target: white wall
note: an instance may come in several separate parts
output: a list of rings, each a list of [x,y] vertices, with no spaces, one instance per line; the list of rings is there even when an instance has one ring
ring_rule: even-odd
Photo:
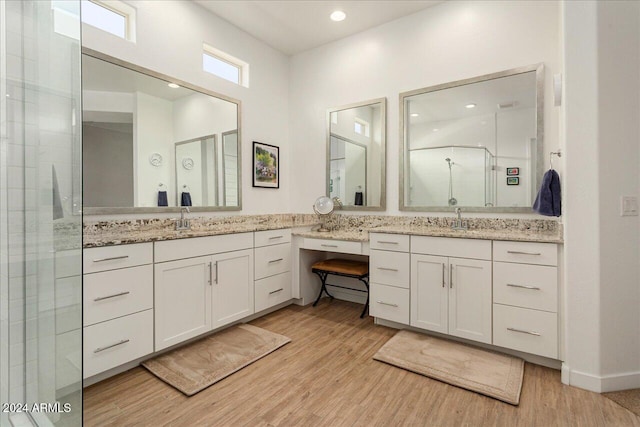
[[[640,325],[639,224],[638,217],[620,217],[620,195],[638,196],[640,161],[640,131],[638,124],[640,109],[640,5],[636,2],[612,2],[565,2],[563,11],[565,103],[564,111],[566,182],[565,246],[566,250],[565,275],[566,292],[565,315],[566,354],[562,381],[595,391],[640,387]]]
[[[293,165],[291,176],[295,177],[291,190],[291,211],[308,212],[314,200],[325,191],[325,116],[327,108],[379,97],[387,97],[387,214],[398,214],[399,117],[398,94],[405,91],[542,62],[545,66],[546,89],[545,130],[545,152],[559,148],[559,109],[552,106],[552,76],[560,71],[559,30],[559,3],[530,1],[494,2],[473,2],[455,1],[440,4],[417,13],[324,46],[292,56],[291,63],[290,110],[290,140],[296,142],[292,145]],[[313,164],[300,161],[303,157],[317,159]]]
[[[167,190],[168,206],[176,206],[175,171],[175,158],[173,136],[173,103],[169,101],[140,92],[136,92],[135,97],[134,122],[134,206],[145,207],[153,207],[158,206],[158,194],[160,183],[164,184],[163,190]],[[155,153],[162,155],[162,161],[159,166],[155,166],[150,163],[150,156]]]
[[[130,42],[83,24],[82,41],[84,46],[225,95],[241,100],[243,205],[242,214],[272,213],[290,212],[289,201],[289,179],[291,162],[288,139],[288,85],[289,63],[288,57],[228,23],[200,6],[189,1],[126,1],[137,10],[136,43]],[[202,71],[202,47],[203,41],[250,64],[250,88],[242,87]],[[280,146],[280,190],[252,188],[251,172],[252,144],[253,140]]]

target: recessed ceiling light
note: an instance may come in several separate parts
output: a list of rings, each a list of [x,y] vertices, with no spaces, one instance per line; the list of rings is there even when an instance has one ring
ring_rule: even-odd
[[[337,10],[333,12],[332,12],[330,16],[330,19],[336,22],[342,21],[346,18],[346,14],[343,11]]]
[[[410,116],[413,117],[417,117],[420,115],[417,113],[411,113]]]
[[[476,107],[476,104],[474,103],[470,103],[464,106],[466,107],[464,108],[471,109]]]
[[[181,87],[177,84],[173,83],[169,83],[168,85],[170,88],[174,88],[175,89]]]
[[[437,128],[433,128],[433,132],[436,132],[440,130]]]

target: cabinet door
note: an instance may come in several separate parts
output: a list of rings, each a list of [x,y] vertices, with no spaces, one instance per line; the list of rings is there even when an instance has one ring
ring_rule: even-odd
[[[411,255],[411,298],[410,325],[416,327],[443,333],[448,333],[448,319],[447,315],[449,286],[448,279],[448,258],[425,255]]]
[[[480,342],[491,343],[492,339],[492,304],[491,265],[490,261],[454,258],[449,258],[450,267],[449,312],[449,334],[460,337]]]
[[[248,316],[254,313],[254,297],[253,250],[241,250],[212,256],[213,265],[212,300],[212,328],[214,329]]]
[[[155,351],[163,349],[211,330],[211,257],[207,256],[155,264],[154,300],[155,304]]]

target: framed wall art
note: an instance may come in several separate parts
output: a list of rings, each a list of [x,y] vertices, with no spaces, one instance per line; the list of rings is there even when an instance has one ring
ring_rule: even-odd
[[[279,147],[254,141],[253,144],[253,187],[272,188],[279,188]]]

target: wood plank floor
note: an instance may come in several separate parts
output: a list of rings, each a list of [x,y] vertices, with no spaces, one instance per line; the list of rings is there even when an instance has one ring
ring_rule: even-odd
[[[516,407],[372,360],[372,356],[397,331],[373,324],[372,318],[358,319],[362,305],[341,301],[324,299],[317,307],[290,306],[250,323],[293,339],[284,347],[192,397],[187,397],[139,367],[87,388],[84,393],[84,422],[86,426],[401,426],[405,425],[442,426],[640,426],[640,418],[601,395],[561,384],[559,371],[526,363],[521,403]]]

